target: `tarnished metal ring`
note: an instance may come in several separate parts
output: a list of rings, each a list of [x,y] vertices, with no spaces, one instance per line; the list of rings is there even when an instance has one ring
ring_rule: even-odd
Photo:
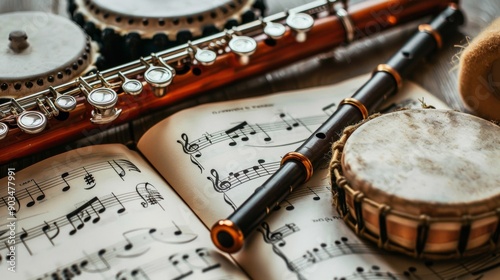
[[[307,157],[302,154],[298,152],[289,152],[283,157],[281,161],[281,165],[283,165],[286,161],[291,160],[295,160],[301,163],[304,167],[306,171],[306,178],[304,182],[306,182],[312,177],[313,173],[313,166],[311,162]]]
[[[442,39],[441,34],[430,25],[428,24],[423,24],[419,25],[418,29],[420,32],[424,32],[430,34],[434,39],[436,43],[438,49],[441,49],[442,47],[443,42]]]
[[[367,119],[369,115],[369,113],[367,109],[364,104],[363,104],[358,100],[354,98],[346,98],[342,100],[339,105],[348,104],[352,105],[358,108],[361,113],[363,117],[363,119]]]
[[[403,82],[402,78],[398,71],[397,71],[391,66],[387,64],[379,64],[374,71],[374,73],[379,72],[385,72],[389,74],[393,77],[397,84],[398,90],[402,88]]]

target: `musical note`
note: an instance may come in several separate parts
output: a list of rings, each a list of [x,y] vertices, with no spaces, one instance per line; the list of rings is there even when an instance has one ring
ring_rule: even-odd
[[[281,202],[281,203],[275,206],[273,210],[274,210],[278,211],[277,210],[281,209],[282,205],[282,204],[286,204],[285,208],[287,211],[291,211],[295,209],[295,207],[289,200],[285,199]]]
[[[107,250],[106,249],[102,249],[97,252],[98,261],[94,258],[89,258],[85,260],[83,260],[80,264],[80,266],[82,270],[87,272],[94,273],[103,272],[109,270],[111,267],[109,263],[106,258]]]
[[[91,215],[88,210],[89,206],[93,212],[97,216],[93,219],[93,223],[97,223],[100,219],[100,213],[103,213],[106,209],[102,202],[100,201],[98,197],[94,197],[75,210],[70,213],[66,215],[66,218],[69,222],[73,228],[69,233],[70,235],[74,235],[77,231],[82,229],[84,227],[84,223],[90,220]],[[98,203],[99,209],[94,208],[94,203]],[[75,223],[79,223],[76,225],[75,227]],[[82,218],[84,216],[85,220]],[[74,221],[75,216],[76,220]]]
[[[36,202],[37,201],[40,201],[44,199],[45,198],[45,194],[36,181],[32,179],[33,180],[27,181],[29,182],[33,182],[33,183],[35,187],[33,191],[33,188],[27,187],[25,190],[30,200],[26,205],[27,207],[31,207],[35,205]],[[36,197],[36,201],[31,192],[38,193],[41,193]]]
[[[95,197],[82,205],[75,210],[68,214],[61,216],[50,221],[45,221],[41,224],[25,230],[25,232],[22,236],[24,241],[30,240],[42,236],[52,240],[59,236],[58,232],[63,227],[69,225],[70,229],[69,234],[73,235],[83,228],[86,222],[92,221],[96,224],[100,219],[101,214],[107,209],[113,207],[118,207],[117,214],[125,206],[121,203],[117,203],[117,201],[124,202],[130,202],[138,200],[144,202],[145,195],[141,196],[135,193],[126,193],[119,195],[110,194],[101,198]],[[194,240],[197,236],[192,234],[188,228],[184,228],[178,227],[182,229],[182,234],[176,237],[174,233],[179,229],[172,228],[162,233],[162,237],[157,240],[163,242],[180,243],[190,240]],[[10,246],[6,243],[8,236],[1,236],[8,231],[0,231],[0,246],[0,250],[6,249]],[[150,190],[150,194],[155,197],[149,200],[148,204],[154,200],[158,201],[162,198]],[[16,243],[21,242],[19,234],[16,239]],[[140,190],[141,194],[148,193],[146,190]],[[136,194],[134,197],[132,194]]]
[[[62,189],[63,192],[65,192],[69,190],[71,188],[69,184],[66,179],[69,175],[69,173],[67,172],[63,172],[65,173],[61,174],[61,179],[64,181],[65,185]]]
[[[255,125],[261,130],[259,131],[263,132],[265,134],[264,141],[267,142],[271,141],[272,139],[266,131],[258,124]]]
[[[196,239],[198,235],[192,232],[190,228],[186,226],[181,226],[183,227],[178,226],[172,221],[175,227],[164,228],[159,230],[155,229],[149,230],[149,234],[153,240],[163,243],[170,244],[177,244],[188,243]]]
[[[49,225],[46,221],[44,221],[45,225],[42,228],[42,230],[45,235],[52,245],[54,245],[53,239],[57,237],[60,231],[59,227],[57,224],[57,222],[53,222],[53,226]],[[54,227],[56,232],[51,236],[49,236],[49,232],[55,230],[51,227]]]
[[[84,178],[83,178],[85,182],[89,187],[85,188],[87,190],[94,188],[96,185],[95,179],[93,175],[94,174],[89,173],[85,167],[83,167],[83,169],[85,172]]]
[[[217,268],[221,267],[222,266],[218,263],[214,262],[214,261],[211,257],[208,250],[205,248],[199,248],[195,250],[195,251],[198,256],[203,262],[206,266],[202,268],[202,272],[204,273]]]
[[[137,280],[147,280],[151,279],[142,268],[139,267],[132,270],[122,270],[118,272],[115,276],[115,280],[130,280],[128,279]]]
[[[20,240],[25,247],[31,257],[32,253],[31,249],[27,246],[26,241],[26,240],[28,237],[29,236],[27,231],[23,228],[22,227],[22,232],[19,236]]]
[[[111,193],[114,198],[119,204],[121,206],[117,211],[118,214],[120,214],[126,211],[126,209],[122,203],[116,196],[112,191]]]
[[[168,260],[173,267],[174,267],[178,274],[174,279],[181,279],[190,275],[194,273],[192,269],[189,265],[187,261],[190,255],[186,254],[172,254],[168,259]]]
[[[122,166],[119,164],[114,160],[110,161],[108,161],[108,162],[112,168],[122,180],[123,182],[124,180],[123,176],[124,177],[126,173]]]
[[[292,121],[293,122],[288,122],[286,119],[287,115],[283,113],[280,113],[279,116],[281,119],[285,124],[286,130],[291,130],[295,127],[298,127],[299,125],[299,124],[295,119],[290,117],[290,118]]]
[[[263,175],[270,175],[270,173],[267,169],[263,164],[265,163],[265,160],[261,159],[259,159],[258,162],[259,166],[254,166],[253,168],[256,173],[260,176],[262,176],[258,171],[261,167],[266,173]]]
[[[243,131],[242,129],[249,124],[245,121],[243,121],[243,122],[225,131],[225,133],[229,138],[231,141],[229,144],[229,146],[234,146],[238,144],[234,141],[235,138],[239,138],[240,137],[238,133],[235,132],[237,131],[241,131],[239,132],[244,135],[243,136],[241,139],[243,141],[248,141],[249,139]]]
[[[312,188],[308,187],[307,187],[311,192],[312,193],[314,194],[313,199],[313,200],[317,201],[321,199],[320,198],[319,196]]]
[[[125,257],[123,258],[136,257],[142,255],[148,251],[149,251],[150,247],[145,247],[146,239],[147,235],[143,234],[136,234],[143,231],[150,232],[150,229],[140,228],[142,229],[136,229],[123,232],[122,235],[125,240],[125,244],[119,246],[125,250],[125,252],[121,252],[118,249],[117,257]],[[138,246],[134,246],[133,240],[139,243]],[[141,245],[146,248],[141,249]],[[142,241],[142,245],[138,242]],[[132,249],[136,249],[133,252]]]

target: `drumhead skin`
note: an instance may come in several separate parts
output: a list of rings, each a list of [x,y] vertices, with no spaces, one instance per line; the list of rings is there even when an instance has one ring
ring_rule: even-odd
[[[429,110],[406,110],[381,116],[359,127],[349,138],[344,149],[342,160],[344,175],[351,184],[367,196],[376,197],[379,202],[389,204],[393,209],[416,215],[425,214],[438,217],[483,213],[500,207],[500,127],[492,123],[470,115],[453,111]]]
[[[430,109],[412,109],[387,114],[376,117],[354,128],[347,128],[339,141],[333,145],[331,169],[334,199],[337,209],[344,219],[358,234],[375,242],[384,249],[402,252],[415,257],[431,259],[457,258],[494,250],[499,242],[500,224],[498,211],[500,204],[500,127],[493,123],[471,115],[454,111]]]
[[[208,36],[247,22],[255,20],[259,15],[258,9],[262,13],[265,8],[261,0],[142,0],[69,0],[69,11],[74,21],[84,29],[91,38],[100,43],[100,52],[105,59],[105,68],[121,64],[179,45],[198,38]]]
[[[83,73],[93,62],[92,46],[88,37],[81,28],[67,18],[44,12],[15,12],[0,15],[0,37],[2,41],[0,56],[0,97],[18,97],[67,82]],[[18,50],[10,45],[17,40],[21,40],[24,47]],[[25,34],[27,39],[20,38],[19,32]]]

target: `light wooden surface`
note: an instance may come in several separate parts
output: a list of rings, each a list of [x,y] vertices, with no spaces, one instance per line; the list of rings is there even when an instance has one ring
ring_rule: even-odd
[[[293,64],[281,69],[206,93],[198,97],[170,107],[124,125],[116,127],[97,135],[64,146],[51,149],[39,154],[4,165],[0,167],[0,178],[5,174],[6,167],[14,167],[18,170],[32,163],[52,155],[58,153],[81,146],[104,143],[125,143],[133,147],[136,140],[150,127],[156,122],[177,111],[194,105],[207,102],[267,94],[275,92],[311,87],[335,83],[355,76],[369,72],[378,64],[383,62],[393,54],[414,31],[417,23],[415,23],[367,40],[358,41],[346,47],[342,47],[300,62]],[[409,79],[417,83],[442,100],[455,110],[464,110],[457,88],[457,69],[458,63],[456,56],[460,51],[462,46],[466,46],[469,38],[473,38],[494,19],[500,16],[500,0],[462,0],[461,5],[466,17],[466,23],[453,38],[452,42],[444,46],[442,51],[426,60]],[[41,0],[37,1],[15,0],[3,0],[0,4],[0,11],[5,12],[15,10],[44,9],[48,11],[54,10],[65,15],[65,0],[58,1]],[[305,0],[267,0],[268,6],[268,15],[309,2]]]

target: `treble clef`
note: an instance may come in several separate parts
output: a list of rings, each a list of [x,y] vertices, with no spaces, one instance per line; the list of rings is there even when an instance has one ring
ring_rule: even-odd
[[[222,181],[220,180],[218,172],[214,169],[213,169],[209,172],[212,174],[213,178],[211,177],[207,177],[207,179],[211,181],[214,187],[215,191],[221,193],[225,192],[230,189],[232,185],[231,184],[230,182],[226,180]]]
[[[200,172],[203,172],[203,167],[200,162],[195,158],[200,158],[202,154],[199,150],[199,145],[195,143],[189,143],[189,141],[188,136],[184,133],[182,133],[181,136],[182,140],[177,140],[177,143],[181,144],[184,153],[189,155],[190,157],[191,162],[197,166],[200,170]]]

